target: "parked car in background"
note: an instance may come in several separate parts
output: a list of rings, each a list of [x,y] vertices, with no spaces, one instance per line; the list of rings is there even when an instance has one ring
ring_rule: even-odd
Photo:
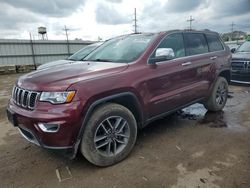
[[[99,43],[94,43],[86,46],[69,57],[65,60],[59,60],[51,62],[46,63],[39,66],[38,66],[37,70],[45,69],[46,68],[50,68],[56,66],[60,66],[74,63],[74,62],[83,60],[86,56],[102,44],[104,42],[97,42]]]
[[[232,57],[232,63],[231,61],[232,67],[232,71],[231,69],[232,75],[231,82],[237,83],[250,84],[250,40],[246,40],[241,46],[236,49],[232,49],[231,51],[233,52]]]
[[[226,42],[226,45],[231,49],[229,50],[236,49],[240,46],[240,44],[234,43],[227,44]]]
[[[244,40],[239,40],[235,41],[228,41],[224,43],[231,49],[229,50],[236,49],[242,44],[246,41]]]
[[[84,58],[85,63],[77,62],[69,66],[59,66],[32,72],[20,77],[14,87],[7,109],[7,115],[9,120],[21,133],[28,141],[45,148],[66,150],[71,153],[73,158],[79,150],[87,160],[98,166],[107,166],[115,164],[127,157],[133,148],[137,138],[137,130],[144,127],[153,121],[197,102],[204,104],[206,109],[214,112],[222,110],[226,104],[228,93],[228,82],[230,81],[231,55],[229,48],[224,44],[217,33],[210,31],[177,30],[157,33],[131,34],[115,38],[106,42]]]

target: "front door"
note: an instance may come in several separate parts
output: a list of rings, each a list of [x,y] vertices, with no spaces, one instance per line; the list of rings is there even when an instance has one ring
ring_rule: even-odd
[[[174,59],[157,62],[155,66],[149,66],[148,75],[148,79],[146,82],[148,90],[148,104],[149,118],[163,113],[172,110],[185,104],[188,100],[188,96],[190,96],[190,92],[197,81],[197,69],[192,63],[189,57],[185,57],[185,51],[183,35],[182,33],[175,33],[166,36],[162,41],[157,48],[169,48],[173,49],[175,55]],[[155,52],[149,57],[151,58],[155,56]]]

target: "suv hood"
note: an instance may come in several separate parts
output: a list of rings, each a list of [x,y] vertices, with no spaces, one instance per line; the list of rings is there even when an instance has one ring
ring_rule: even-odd
[[[245,60],[250,60],[250,52],[237,52],[233,54],[232,55],[232,59]]]
[[[50,68],[56,66],[60,66],[68,64],[71,64],[75,62],[76,61],[68,60],[56,60],[58,61],[54,61],[43,64],[39,66],[38,66],[37,70],[40,70],[46,68]]]
[[[20,77],[16,85],[27,90],[40,91],[65,91],[70,85],[80,81],[94,79],[123,71],[128,67],[128,63],[120,63],[100,62],[96,62],[81,61],[71,64],[66,64],[62,66],[57,66],[46,69],[43,69],[32,72]]]

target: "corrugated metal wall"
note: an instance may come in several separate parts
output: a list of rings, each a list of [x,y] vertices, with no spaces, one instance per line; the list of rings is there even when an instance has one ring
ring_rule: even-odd
[[[74,53],[85,46],[94,43],[89,41],[79,41],[81,40],[69,41],[69,42],[62,40],[35,40],[33,41],[27,40],[5,39],[0,39],[0,66],[3,65],[34,65],[34,61],[37,65],[52,61],[66,58],[70,55]],[[69,46],[69,51],[68,49]],[[33,52],[32,50],[33,47]]]

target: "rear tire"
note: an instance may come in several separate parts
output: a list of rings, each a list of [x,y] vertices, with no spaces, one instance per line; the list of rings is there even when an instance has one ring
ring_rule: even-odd
[[[210,111],[216,112],[222,110],[224,107],[227,101],[228,93],[228,84],[227,80],[223,77],[218,77],[211,93],[211,94],[208,99],[204,104],[205,108]]]
[[[98,166],[109,166],[115,164],[119,162],[128,156],[132,149],[136,141],[137,135],[137,124],[135,119],[132,113],[128,109],[121,105],[112,103],[108,103],[101,106],[96,109],[91,116],[85,128],[82,139],[81,144],[81,152],[86,159],[90,162]]]

